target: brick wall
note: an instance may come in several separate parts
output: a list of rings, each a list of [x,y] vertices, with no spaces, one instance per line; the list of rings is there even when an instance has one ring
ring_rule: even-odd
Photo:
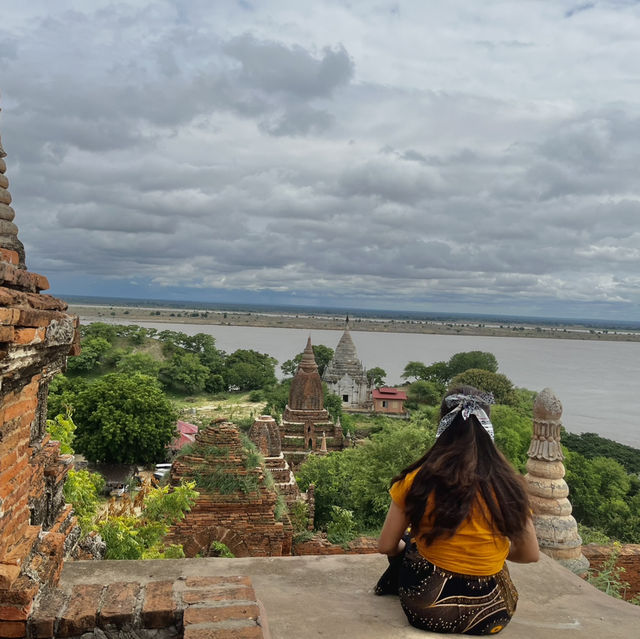
[[[640,595],[640,544],[627,544],[620,547],[619,555],[615,566],[624,568],[624,572],[621,576],[621,580],[629,583],[629,587],[625,593],[625,599],[630,599],[637,595]],[[613,551],[613,546],[608,546],[592,544],[582,546],[582,553],[589,560],[591,569],[598,571]]]
[[[72,457],[60,454],[58,442],[51,442],[46,431],[46,399],[49,381],[65,364],[69,350],[77,348],[76,333],[77,319],[65,313],[66,303],[39,292],[49,287],[46,278],[21,268],[18,252],[0,248],[0,531],[0,637],[22,637],[37,594],[57,584],[65,552],[78,537],[79,532],[70,508],[64,501],[62,488]]]
[[[333,555],[374,554],[378,552],[377,545],[378,543],[377,538],[365,537],[359,537],[351,541],[348,545],[344,546],[330,543],[324,534],[317,534],[312,539],[303,542],[295,543],[293,547],[293,554],[298,556],[309,555]]]

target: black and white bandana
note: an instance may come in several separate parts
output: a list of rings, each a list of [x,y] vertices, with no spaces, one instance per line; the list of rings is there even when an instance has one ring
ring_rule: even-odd
[[[482,426],[490,436],[493,441],[494,437],[494,431],[493,426],[482,405],[489,405],[494,404],[494,398],[492,393],[480,393],[476,395],[455,394],[447,396],[444,401],[446,406],[452,410],[443,416],[439,423],[436,435],[437,438],[448,428],[458,414],[461,413],[463,420],[467,421],[470,415],[475,415]]]

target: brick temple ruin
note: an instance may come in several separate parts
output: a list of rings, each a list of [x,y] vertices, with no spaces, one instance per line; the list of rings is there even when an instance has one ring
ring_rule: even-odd
[[[278,514],[276,507],[278,496],[275,484],[269,484],[265,470],[243,445],[237,428],[230,422],[210,424],[196,435],[195,445],[175,460],[171,470],[171,481],[174,485],[183,480],[195,479],[200,494],[195,504],[182,520],[173,525],[166,540],[170,543],[182,544],[186,557],[209,556],[213,542],[223,543],[236,557],[259,556],[279,556],[291,554],[293,530],[285,511]]]
[[[309,338],[297,371],[291,383],[288,403],[284,411],[280,427],[282,452],[289,463],[295,470],[311,452],[321,453],[341,450],[345,447],[341,424],[332,422],[328,412],[324,407],[324,396],[322,383]]]

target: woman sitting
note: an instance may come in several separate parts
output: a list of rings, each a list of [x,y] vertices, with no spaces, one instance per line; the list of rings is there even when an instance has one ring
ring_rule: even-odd
[[[376,594],[399,594],[402,607],[411,625],[429,631],[480,635],[497,633],[509,622],[515,610],[518,595],[507,570],[505,559],[521,563],[536,562],[540,556],[524,481],[495,446],[489,412],[493,397],[468,386],[460,386],[448,392],[441,405],[441,417],[434,445],[424,455],[393,479],[390,491],[392,501],[378,544],[379,551],[388,555],[391,566],[378,582]]]

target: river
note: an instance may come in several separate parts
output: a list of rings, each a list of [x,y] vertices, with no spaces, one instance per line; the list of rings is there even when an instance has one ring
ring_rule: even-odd
[[[457,352],[476,350],[492,352],[498,360],[500,373],[505,374],[515,385],[537,391],[550,386],[563,404],[563,424],[571,433],[593,432],[640,449],[640,394],[637,387],[640,356],[640,343],[603,341],[442,335],[351,331],[352,337],[363,365],[367,368],[379,366],[387,372],[386,382],[390,385],[401,383],[401,374],[407,362],[414,360],[429,364],[435,361],[447,360]],[[191,335],[200,332],[214,335],[218,348],[228,352],[243,348],[270,354],[281,363],[302,351],[309,335],[314,343],[335,348],[343,331],[230,326],[170,323],[136,322],[141,326],[161,330],[170,329]],[[82,318],[83,323],[96,320]]]

